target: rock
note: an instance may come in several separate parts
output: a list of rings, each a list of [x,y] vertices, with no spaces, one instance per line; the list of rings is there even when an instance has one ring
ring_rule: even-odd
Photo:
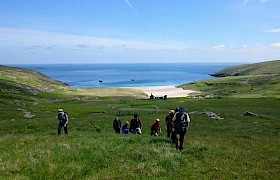
[[[247,110],[244,114],[244,116],[258,116],[258,115],[252,112],[248,111]]]
[[[213,72],[215,73],[211,73],[208,75],[215,77],[225,77],[230,75],[223,73],[217,73]]]
[[[159,107],[155,105],[151,106],[155,109],[159,109]]]
[[[24,111],[24,117],[27,118],[31,118],[36,115],[32,115],[31,112],[26,111],[25,113]]]
[[[234,76],[238,76],[241,75],[237,72],[234,72],[230,74],[228,73],[219,73],[215,72],[213,73],[209,73],[208,75],[215,77],[221,77]]]
[[[196,111],[192,111],[194,112],[190,112],[187,114],[204,114],[211,118],[217,120],[221,120],[225,118],[220,117],[220,116],[213,112],[207,111],[200,112]]]
[[[220,120],[225,119],[221,117],[216,114],[217,113],[207,111],[206,112],[202,112],[211,118],[218,120]]]

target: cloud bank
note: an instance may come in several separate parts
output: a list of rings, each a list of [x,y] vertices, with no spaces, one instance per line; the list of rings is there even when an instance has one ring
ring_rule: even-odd
[[[280,33],[280,28],[276,29],[270,29],[263,32],[272,33]]]
[[[0,28],[0,57],[1,55],[0,63],[19,63],[23,61],[28,61],[33,62],[37,59],[44,60],[49,63],[58,63],[62,60],[69,62],[76,62],[93,63],[116,62],[192,62],[196,61],[201,62],[234,62],[246,60],[247,61],[260,61],[266,59],[280,59],[280,41],[267,44],[262,44],[258,43],[252,44],[248,43],[238,44],[229,44],[222,42],[220,44],[206,45],[200,42],[188,43],[190,42],[179,42],[142,40],[132,39],[109,38],[52,32],[26,29]]]

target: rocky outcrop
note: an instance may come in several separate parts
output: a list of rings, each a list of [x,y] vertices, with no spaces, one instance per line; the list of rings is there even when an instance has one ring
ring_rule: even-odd
[[[195,111],[193,112],[189,112],[189,114],[204,114],[209,117],[216,120],[220,120],[225,119],[221,117],[215,113],[210,111],[205,111],[201,112]]]
[[[234,76],[239,76],[240,74],[236,72],[231,74],[225,73],[221,73],[213,72],[215,73],[211,73],[208,75],[215,77],[221,77]]]

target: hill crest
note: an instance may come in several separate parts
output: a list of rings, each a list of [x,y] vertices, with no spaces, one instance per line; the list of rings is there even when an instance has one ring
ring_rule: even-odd
[[[270,61],[252,64],[247,64],[226,68],[220,71],[215,72],[210,74],[212,76],[217,77],[212,79],[197,81],[181,85],[179,86],[185,89],[192,89],[201,92],[193,95],[193,96],[206,98],[221,97],[228,96],[226,97],[249,98],[274,97],[280,98],[280,60],[273,60],[275,61]]]
[[[270,75],[275,74],[280,74],[280,60],[272,60],[274,61],[269,61],[251,64],[244,64],[227,68],[221,70],[213,73],[208,74],[215,77],[238,76],[249,75],[257,75],[266,74]]]

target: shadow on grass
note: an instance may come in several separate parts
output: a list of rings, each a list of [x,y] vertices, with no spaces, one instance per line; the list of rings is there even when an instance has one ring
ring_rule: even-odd
[[[200,160],[204,159],[204,158],[207,154],[210,148],[209,145],[208,145],[203,142],[195,142],[192,146],[187,148],[186,150],[187,154],[194,156],[196,159]]]
[[[154,138],[150,140],[150,144],[167,144],[172,143],[171,139],[165,138],[154,137]]]

